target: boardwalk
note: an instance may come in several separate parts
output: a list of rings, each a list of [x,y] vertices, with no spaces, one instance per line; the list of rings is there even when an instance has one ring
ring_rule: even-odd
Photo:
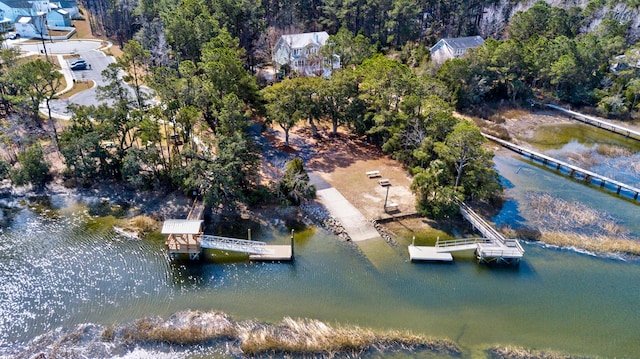
[[[483,136],[513,151],[529,157],[533,160],[537,160],[548,166],[553,165],[557,171],[566,170],[571,178],[580,175],[583,177],[585,183],[597,182],[601,188],[607,189],[613,191],[618,195],[625,194],[637,201],[640,191],[640,189],[632,186],[595,173],[567,163],[532,150],[530,150],[487,134],[483,134]]]
[[[460,211],[463,217],[479,232],[485,237],[477,238],[460,239],[445,241],[438,240],[435,246],[420,246],[410,245],[408,249],[411,261],[453,261],[451,253],[456,252],[469,251],[474,250],[478,262],[483,263],[493,263],[518,264],[524,254],[524,250],[517,239],[506,239],[494,228],[472,210],[465,203],[460,203]]]
[[[547,104],[546,106],[553,109],[561,112],[576,120],[619,134],[629,138],[635,139],[640,141],[640,132],[636,131],[617,125],[598,119],[594,117],[582,114],[569,110],[563,108],[552,104]]]

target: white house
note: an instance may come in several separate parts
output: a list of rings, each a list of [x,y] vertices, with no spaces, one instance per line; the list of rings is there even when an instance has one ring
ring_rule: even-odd
[[[0,17],[10,20],[11,23],[15,23],[19,18],[26,16],[31,16],[35,14],[32,3],[22,0],[0,0]]]
[[[45,19],[47,14],[43,12],[38,16],[28,16],[20,17],[15,24],[16,33],[22,37],[29,38],[39,38],[48,35]]]
[[[48,35],[47,26],[58,27],[68,27],[72,26],[71,19],[80,17],[76,0],[64,1],[34,0],[0,0],[0,23],[4,31],[8,31],[11,27],[15,27],[16,32],[22,37],[38,37]]]
[[[55,1],[55,3],[58,7],[60,9],[64,10],[68,12],[71,19],[76,20],[80,20],[84,18],[80,15],[80,14],[78,6],[76,0],[62,0],[60,1]]]
[[[320,75],[329,75],[332,69],[336,69],[340,67],[340,60],[337,55],[333,55],[331,59],[327,59],[322,55],[320,50],[325,44],[329,36],[327,32],[314,32],[308,33],[282,35],[274,47],[272,58],[276,70],[285,65],[290,66],[291,70],[305,76]]]
[[[447,38],[439,40],[434,46],[430,48],[431,60],[437,63],[443,63],[447,60],[453,58],[458,58],[464,55],[468,49],[483,46],[484,40],[481,36],[471,36],[473,37]]]
[[[63,9],[52,9],[47,15],[47,22],[48,26],[57,27],[67,27],[72,26],[71,18],[69,12]]]

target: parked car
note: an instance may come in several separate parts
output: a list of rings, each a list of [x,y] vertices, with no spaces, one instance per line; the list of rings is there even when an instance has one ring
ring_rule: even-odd
[[[86,65],[86,61],[83,59],[81,57],[70,62],[70,66],[74,66],[77,65],[82,64]]]
[[[20,35],[16,33],[11,33],[7,35],[7,38],[13,40],[20,38]]]
[[[78,70],[83,70],[87,69],[87,65],[86,62],[79,62],[75,64],[72,64],[70,67],[70,69],[75,71]]]

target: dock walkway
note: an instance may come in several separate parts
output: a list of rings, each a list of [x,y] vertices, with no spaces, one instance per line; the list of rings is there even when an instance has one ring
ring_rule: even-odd
[[[438,240],[435,246],[420,246],[410,245],[408,249],[411,261],[453,261],[451,253],[465,251],[474,251],[478,262],[483,263],[495,263],[518,264],[524,254],[524,250],[517,239],[506,239],[494,228],[464,203],[459,203],[460,211],[463,217],[479,232],[484,236],[481,238],[472,238],[443,241]]]
[[[182,254],[189,255],[189,259],[198,259],[204,248],[226,251],[245,253],[248,255],[250,260],[261,261],[288,261],[293,260],[294,248],[294,239],[292,230],[290,245],[268,245],[264,242],[217,236],[203,234],[203,229],[204,203],[195,200],[186,220],[174,219],[168,220],[163,223],[162,234],[167,234],[166,244],[170,258],[177,258]]]
[[[599,187],[615,191],[617,195],[626,193],[636,201],[640,193],[640,189],[632,186],[578,167],[529,149],[522,147],[487,134],[483,133],[483,136],[513,151],[529,157],[533,160],[538,160],[545,165],[553,164],[557,171],[564,169],[568,170],[568,174],[571,178],[578,174],[582,174],[585,183],[590,183],[595,180],[599,182]]]
[[[630,138],[640,141],[640,132],[636,131],[605,121],[598,119],[594,117],[569,110],[563,108],[552,104],[547,104],[546,106],[553,109],[561,112],[567,115],[572,118],[587,124],[613,132],[624,136]]]

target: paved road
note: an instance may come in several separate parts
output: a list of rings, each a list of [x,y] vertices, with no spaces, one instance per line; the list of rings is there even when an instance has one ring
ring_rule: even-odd
[[[63,66],[62,71],[69,71],[74,81],[94,81],[96,85],[92,88],[74,95],[68,99],[52,100],[50,104],[55,117],[67,119],[71,116],[71,112],[67,109],[69,104],[74,104],[86,106],[105,104],[112,104],[113,100],[97,100],[96,87],[97,86],[104,86],[106,84],[101,75],[102,71],[106,69],[108,65],[116,61],[113,56],[108,56],[99,50],[104,42],[92,40],[65,40],[63,41],[45,41],[45,45],[49,54],[53,56],[58,55],[78,55],[85,60],[90,65],[89,69],[73,71]],[[42,43],[26,43],[22,40],[15,40],[7,43],[11,46],[19,47],[23,51],[34,53],[41,53],[43,47]],[[144,92],[151,93],[150,89],[145,89]]]

